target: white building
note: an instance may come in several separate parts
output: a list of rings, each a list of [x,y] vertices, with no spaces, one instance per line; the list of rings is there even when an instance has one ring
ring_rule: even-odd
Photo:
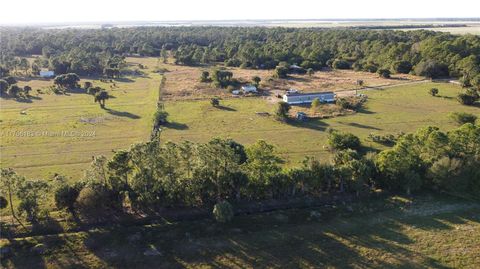
[[[39,73],[40,77],[47,78],[53,77],[55,75],[54,72],[54,71],[45,70],[41,70]]]
[[[314,99],[318,98],[322,103],[331,103],[335,102],[335,93],[331,92],[320,92],[318,93],[297,93],[287,94],[283,95],[283,101],[289,104],[305,104],[312,103]]]
[[[244,93],[257,93],[257,88],[255,86],[251,85],[244,85],[246,86],[242,86],[241,88]]]

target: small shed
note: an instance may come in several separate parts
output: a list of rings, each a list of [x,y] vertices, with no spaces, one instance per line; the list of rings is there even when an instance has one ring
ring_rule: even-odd
[[[244,85],[246,86],[242,86],[241,88],[244,93],[257,93],[257,88],[253,85]]]
[[[39,73],[40,77],[47,78],[49,78],[55,76],[55,75],[54,71],[46,70],[41,70]]]

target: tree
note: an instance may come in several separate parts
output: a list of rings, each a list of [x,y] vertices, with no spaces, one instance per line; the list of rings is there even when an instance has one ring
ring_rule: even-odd
[[[380,69],[376,72],[378,73],[380,77],[385,78],[389,78],[391,77],[391,73],[390,70],[386,69]]]
[[[319,98],[316,98],[312,101],[311,105],[311,109],[314,110],[318,109],[321,105],[321,100],[320,102]]]
[[[230,83],[233,76],[233,73],[229,71],[217,69],[213,70],[212,79],[214,83],[217,87],[221,87],[223,88],[227,87]]]
[[[29,96],[29,94],[32,89],[30,86],[26,85],[25,87],[24,85],[23,91],[26,96]]]
[[[461,112],[454,112],[449,114],[450,118],[460,125],[467,123],[475,124],[476,119],[477,121],[477,116],[474,115],[469,113]]]
[[[457,99],[461,104],[466,105],[470,105],[468,106],[474,105],[475,102],[479,99],[478,95],[474,94],[470,92],[466,92],[468,93],[461,93],[457,95]]]
[[[72,185],[63,182],[55,189],[54,198],[55,204],[58,209],[66,209],[73,213],[74,210],[74,205],[82,188],[82,186],[78,184]]]
[[[25,212],[28,220],[34,223],[38,221],[38,215],[40,204],[46,197],[46,192],[49,186],[44,180],[24,180],[18,186],[16,191],[16,195],[20,201],[18,208],[20,212]]]
[[[9,85],[7,81],[3,79],[0,79],[0,94],[2,95],[6,93],[7,93],[7,92]]]
[[[330,145],[331,149],[336,151],[339,150],[345,150],[350,149],[355,150],[359,150],[361,146],[360,139],[356,136],[350,133],[343,132],[337,131],[331,131],[328,137],[328,144]]]
[[[209,74],[210,75],[208,71],[202,71],[200,79],[201,82],[209,82],[212,80],[209,78]]]
[[[287,78],[288,74],[288,70],[289,71],[287,67],[283,66],[278,66],[275,68],[274,77],[279,78]]]
[[[55,77],[54,82],[54,84],[65,88],[73,88],[77,87],[78,83],[80,80],[79,76],[77,74],[73,73],[69,73],[67,74],[63,74]]]
[[[223,202],[216,203],[213,210],[213,214],[215,218],[215,220],[221,223],[225,223],[231,221],[234,215],[234,213],[232,205],[227,201],[221,201]]]
[[[110,97],[107,91],[103,90],[99,91],[100,92],[95,93],[94,100],[99,103],[101,108],[104,109],[105,107],[105,101],[110,98]]]
[[[25,75],[27,75],[27,72],[29,68],[29,63],[27,59],[25,58],[21,58],[19,64],[20,69],[22,69],[23,70]]]
[[[212,106],[216,107],[220,105],[220,101],[218,97],[217,99],[215,96],[215,98],[211,98],[210,102]]]
[[[258,87],[260,83],[261,79],[261,78],[257,76],[253,76],[255,77],[252,77],[252,81],[255,86]]]
[[[413,68],[412,64],[408,61],[398,61],[393,64],[393,69],[398,73],[408,74],[412,69]]]
[[[88,91],[93,85],[92,82],[89,81],[85,81],[84,84],[83,88]]]
[[[332,66],[335,69],[350,69],[350,63],[347,61],[339,59],[337,59],[333,61]]]
[[[427,61],[422,61],[416,65],[414,70],[415,74],[420,76],[424,76],[428,78],[436,78],[446,76],[448,76],[449,72],[448,67],[447,65],[440,63],[437,62],[433,60],[425,60]]]
[[[16,84],[17,82],[17,81],[14,77],[10,76],[6,76],[8,77],[4,77],[3,80],[4,80],[10,85]]]
[[[157,110],[154,114],[154,126],[159,126],[164,124],[168,122],[168,117],[169,113],[162,109],[157,109]]]
[[[287,121],[289,117],[289,115],[290,105],[287,103],[282,101],[277,104],[276,117],[278,120],[283,121]]]
[[[314,68],[308,68],[307,71],[308,76],[311,76],[309,77],[314,76],[312,75],[316,72],[312,69]]]
[[[439,90],[436,88],[431,88],[429,91],[430,95],[435,96],[439,93]]]
[[[116,151],[112,158],[108,161],[107,166],[110,170],[111,171],[113,172],[114,176],[118,177],[124,184],[125,189],[128,188],[128,175],[132,168],[130,164],[130,156],[128,151],[124,150],[118,150],[120,151]]]
[[[8,90],[8,95],[12,96],[13,97],[18,97],[19,93],[23,92],[22,91],[22,89],[18,86],[14,84],[15,85],[10,85],[9,89]]]
[[[12,169],[8,168],[2,168],[1,171],[0,183],[1,183],[0,193],[8,197],[8,203],[10,206],[10,214],[12,215],[13,219],[17,221],[25,230],[25,227],[16,214],[13,205],[13,200],[12,198],[16,192],[18,187],[25,179],[15,173]]]

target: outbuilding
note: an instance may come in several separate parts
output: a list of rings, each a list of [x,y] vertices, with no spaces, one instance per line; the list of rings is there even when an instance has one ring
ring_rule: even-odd
[[[257,88],[253,85],[245,85],[241,87],[242,91],[245,93],[257,93]]]
[[[54,71],[46,70],[41,70],[39,73],[40,77],[47,78],[53,77],[55,76]]]
[[[331,92],[320,92],[316,93],[295,93],[287,94],[283,95],[283,101],[289,104],[305,104],[312,103],[314,99],[319,98],[320,102],[327,103],[331,103],[335,102],[335,93]]]

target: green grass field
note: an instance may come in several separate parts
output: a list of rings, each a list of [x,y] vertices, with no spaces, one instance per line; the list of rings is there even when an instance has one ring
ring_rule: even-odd
[[[83,93],[72,93],[68,95],[40,94],[29,102],[1,99],[1,166],[13,168],[23,175],[40,178],[51,178],[55,172],[69,176],[74,180],[82,176],[93,155],[112,155],[112,150],[127,148],[133,143],[149,140],[153,113],[157,97],[160,76],[152,71],[156,61],[152,58],[134,58],[149,65],[145,72],[146,76],[128,77],[116,82],[117,87],[110,91],[114,98],[107,101],[107,110],[100,109],[91,96]],[[448,112],[461,111],[479,114],[480,108],[459,105],[454,96],[461,90],[459,86],[446,83],[417,83],[380,90],[376,89],[364,91],[369,97],[366,108],[358,114],[320,120],[313,120],[304,123],[296,122],[285,124],[275,121],[272,116],[268,117],[257,116],[254,112],[274,112],[275,104],[261,97],[232,98],[221,101],[222,108],[212,108],[208,100],[168,100],[165,106],[170,115],[170,124],[163,129],[162,140],[180,141],[186,139],[199,142],[210,140],[213,136],[229,137],[247,144],[263,139],[276,145],[279,153],[286,159],[288,165],[294,165],[309,155],[328,161],[329,155],[325,147],[328,127],[351,132],[361,137],[365,146],[375,148],[383,147],[365,140],[369,133],[386,133],[411,132],[422,126],[435,125],[447,130],[455,126],[448,118]],[[51,85],[52,81],[33,80],[20,82],[20,86],[31,85],[34,90]],[[430,87],[439,87],[441,97],[432,97],[427,93]],[[184,81],[190,85],[197,79],[192,71]],[[94,81],[95,85],[100,85],[110,89],[110,84]],[[174,84],[176,88],[181,89],[181,85]]]
[[[5,268],[260,268],[457,268],[479,268],[480,261],[480,207],[478,203],[447,197],[431,196],[427,194],[420,198],[394,197],[355,204],[351,206],[323,207],[279,211],[251,215],[237,216],[231,224],[219,224],[209,219],[177,222],[165,220],[152,225],[89,230],[85,232],[23,238],[11,242],[3,241],[3,245],[7,245],[14,251],[14,255],[1,261]],[[49,248],[43,255],[35,254],[31,248],[37,244],[43,244]],[[158,251],[157,255],[145,255],[145,251],[154,248]]]
[[[320,120],[316,119],[305,122],[294,122],[290,124],[286,124],[275,121],[272,117],[257,116],[255,112],[264,112],[274,113],[275,105],[260,98],[229,99],[221,101],[222,108],[213,108],[208,101],[182,101],[170,102],[166,104],[166,110],[170,113],[172,122],[162,133],[163,140],[182,141],[180,140],[205,141],[214,136],[230,137],[242,143],[252,143],[259,139],[264,139],[276,145],[280,153],[292,164],[302,160],[305,155],[316,156],[323,159],[328,159],[329,154],[326,148],[327,128],[351,132],[362,138],[365,146],[376,148],[383,148],[378,144],[365,140],[371,132],[380,134],[404,132],[412,132],[421,127],[431,125],[437,126],[444,130],[448,130],[456,126],[449,118],[448,113],[456,111],[463,111],[480,115],[480,108],[459,105],[455,98],[460,90],[458,86],[446,83],[420,83],[395,87],[383,90],[367,90],[362,92],[368,95],[369,99],[364,110],[356,114]],[[441,97],[433,97],[428,94],[428,89],[438,87]]]

